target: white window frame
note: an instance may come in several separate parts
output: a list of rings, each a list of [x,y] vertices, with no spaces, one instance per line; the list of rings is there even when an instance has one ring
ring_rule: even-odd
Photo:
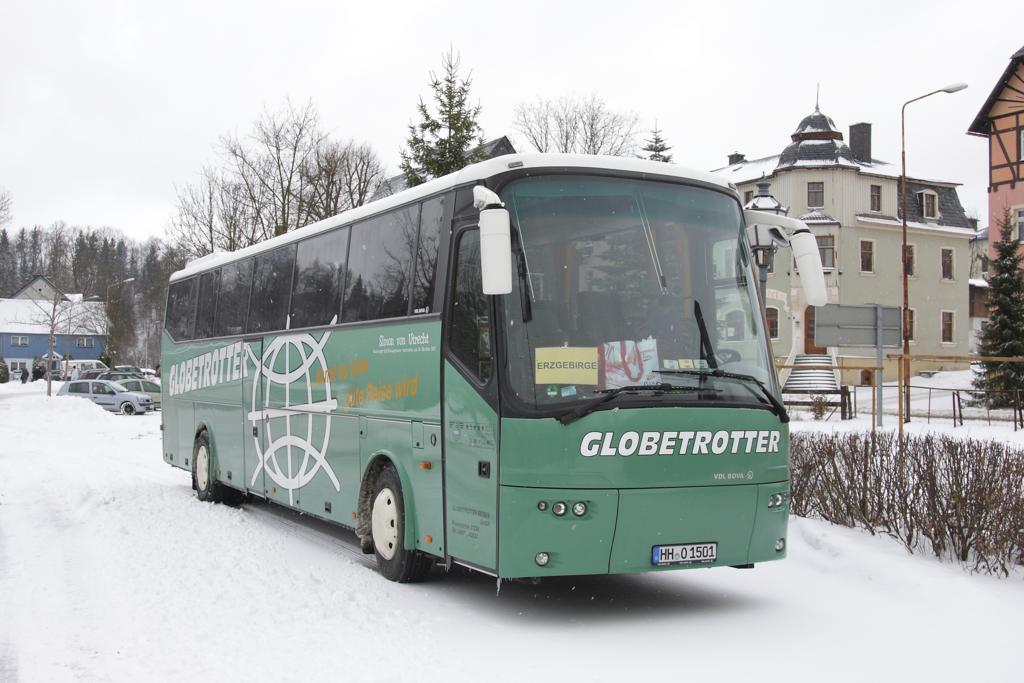
[[[11,335],[11,347],[23,348],[28,347],[29,343],[29,339],[27,335]]]
[[[878,184],[869,184],[869,212],[874,213],[881,213],[882,209],[882,185]],[[871,204],[873,197],[873,192],[874,188],[878,188],[878,209],[873,208]]]
[[[781,326],[781,312],[779,308],[774,306],[765,306],[765,322],[770,340],[777,340],[780,338]],[[771,334],[770,324],[768,322],[768,310],[774,310],[776,314],[776,333],[773,337]]]
[[[1018,205],[1011,208],[1011,215],[1015,222],[1016,232],[1016,238],[1018,242],[1024,242],[1024,205]],[[1022,132],[1022,140],[1024,140],[1024,132]]]
[[[823,249],[819,240],[821,238],[830,238],[832,242],[831,246],[825,248],[832,251],[831,265],[825,265],[823,258],[822,261],[822,266],[824,271],[829,272],[833,271],[836,267],[838,254],[837,253],[837,236],[833,234],[824,234],[820,235],[815,235],[816,244],[818,247],[820,258]]]
[[[95,339],[90,336],[78,336],[75,340],[75,347],[78,348],[88,349],[89,348],[95,348]]]
[[[913,265],[913,269],[908,275],[908,279],[917,279],[919,271],[918,271],[916,259],[917,254],[916,251],[916,243],[910,243],[908,242],[907,246],[911,257],[911,261]]]
[[[956,311],[945,309],[940,311],[939,324],[940,322],[939,339],[941,344],[945,346],[953,346],[956,342]],[[942,336],[944,324],[944,318],[946,313],[949,313],[951,317],[951,337],[950,341],[943,340]]]
[[[941,216],[939,209],[939,202],[937,193],[931,190],[922,190],[917,192],[919,199],[920,206],[922,217],[926,220],[938,220]],[[927,205],[926,196],[930,196],[934,198],[935,204],[935,215],[927,215]]]
[[[875,275],[877,271],[877,258],[876,241],[872,239],[859,239],[857,256],[858,260],[858,272],[863,275]],[[868,271],[862,270],[863,265],[862,246],[864,242],[872,244],[871,248],[872,260],[871,264],[872,270]]]
[[[918,320],[917,315],[917,309],[909,306],[909,325],[910,335],[908,340],[911,345],[917,345],[916,324]]]
[[[806,186],[807,195],[808,209],[825,209],[825,185],[824,181],[807,181],[807,188]],[[816,205],[811,204],[810,197],[811,192],[810,187],[811,184],[821,184],[821,203]]]
[[[940,282],[956,282],[956,274],[957,270],[956,257],[956,252],[953,247],[940,245]],[[946,278],[942,268],[943,260],[943,252],[949,251],[951,255],[951,278]]]

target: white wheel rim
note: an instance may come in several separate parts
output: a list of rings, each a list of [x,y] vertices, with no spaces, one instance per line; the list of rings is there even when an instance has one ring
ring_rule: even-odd
[[[209,458],[207,449],[205,445],[200,445],[195,456],[197,489],[205,491],[209,482],[209,468],[208,466]]]
[[[371,525],[374,544],[377,551],[384,559],[389,560],[393,558],[397,551],[398,537],[398,514],[395,495],[390,488],[383,488],[374,499],[371,515]]]
[[[125,402],[127,403],[122,404],[122,408],[121,410],[123,414],[130,415],[134,411],[134,407],[129,403]]]

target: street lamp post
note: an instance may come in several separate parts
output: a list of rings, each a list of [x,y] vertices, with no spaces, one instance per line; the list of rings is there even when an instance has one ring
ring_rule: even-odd
[[[902,370],[904,394],[901,398],[904,416],[899,427],[902,436],[903,424],[910,421],[910,394],[909,383],[910,379],[909,344],[909,302],[907,226],[907,187],[905,140],[905,113],[907,105],[939,93],[954,93],[968,88],[966,83],[958,82],[907,101],[901,107],[901,183],[902,225],[902,247],[901,254],[903,301],[902,323],[903,339]]]

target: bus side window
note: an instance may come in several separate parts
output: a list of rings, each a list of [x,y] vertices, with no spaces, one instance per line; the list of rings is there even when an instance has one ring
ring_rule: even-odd
[[[290,315],[290,329],[330,324],[340,311],[342,291],[349,239],[349,227],[315,236],[299,243],[296,259]]]
[[[342,322],[355,322],[406,316],[408,312],[411,266],[417,242],[419,205],[395,210],[352,226],[345,297],[342,313]]]
[[[480,382],[487,383],[491,375],[490,322],[487,297],[482,293],[479,230],[471,230],[463,233],[460,238],[455,269],[454,293],[449,341],[452,352]]]
[[[412,314],[430,313],[434,296],[439,244],[445,205],[445,195],[424,202],[421,209],[419,241],[414,264],[414,273],[412,299]]]
[[[296,246],[291,244],[256,256],[253,279],[252,294],[250,298],[247,331],[257,333],[285,330],[290,297]]]
[[[167,313],[165,317],[165,327],[172,338],[177,341],[183,341],[193,338],[193,333],[196,309],[196,294],[198,279],[194,277],[186,280],[175,282],[170,285],[168,295]]]
[[[198,339],[207,338],[213,336],[214,330],[214,322],[221,271],[217,269],[202,274],[199,279],[199,290],[194,338]]]
[[[245,330],[253,267],[253,258],[248,258],[243,260],[223,266],[221,270],[221,279],[218,298],[214,336],[226,336],[242,334]]]

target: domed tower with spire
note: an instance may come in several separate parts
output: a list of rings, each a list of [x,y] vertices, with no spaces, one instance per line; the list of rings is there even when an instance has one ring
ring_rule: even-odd
[[[803,165],[818,166],[832,163],[856,166],[852,152],[843,140],[843,135],[837,128],[832,118],[821,112],[816,101],[814,112],[803,118],[795,131],[791,136],[791,142],[780,154],[777,169]]]

